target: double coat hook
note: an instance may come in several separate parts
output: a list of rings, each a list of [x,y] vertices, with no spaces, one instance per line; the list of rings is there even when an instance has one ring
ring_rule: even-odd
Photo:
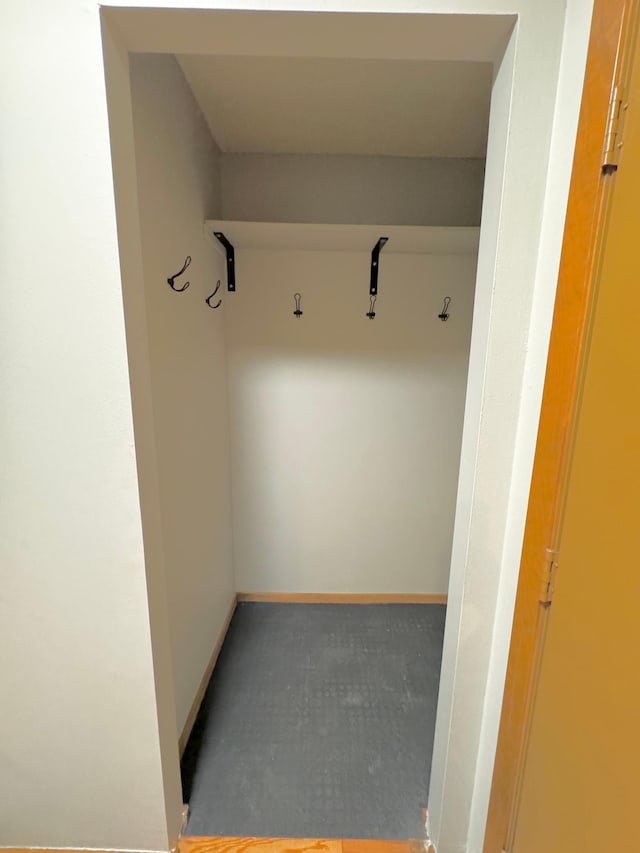
[[[215,309],[219,308],[222,302],[222,299],[219,299],[215,305],[211,304],[211,301],[216,294],[217,294],[221,286],[221,282],[218,278],[215,288],[213,292],[210,296],[205,299],[205,301],[210,308]]]
[[[438,317],[442,321],[447,321],[450,315],[449,312],[449,306],[451,302],[451,298],[448,296],[444,298],[444,302],[442,310]]]
[[[190,255],[188,255],[185,260],[184,264],[180,271],[173,275],[167,278],[167,282],[170,286],[175,292],[183,292],[190,286],[190,282],[188,281],[181,287],[175,287],[175,279],[182,275],[190,265],[192,260]]]
[[[373,294],[370,297],[370,308],[366,315],[370,320],[374,319],[376,315],[375,310],[375,305],[377,296]]]

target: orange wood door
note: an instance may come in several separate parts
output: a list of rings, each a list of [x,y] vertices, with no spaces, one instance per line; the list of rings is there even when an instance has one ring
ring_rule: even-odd
[[[612,180],[601,175],[601,158],[612,88],[619,81],[627,66],[629,20],[633,4],[628,0],[595,0],[585,79],[571,183],[548,362],[521,563],[505,689],[484,847],[484,853],[499,853],[510,848],[529,729],[548,611],[540,603],[541,580],[551,554],[557,550],[566,493],[567,477],[584,346],[591,308],[595,259]]]
[[[556,590],[549,616],[512,848],[513,853],[583,853],[587,850],[639,851],[638,812],[640,753],[640,67],[637,48],[628,91],[619,168],[615,175],[597,272],[595,302],[584,369],[560,540]]]

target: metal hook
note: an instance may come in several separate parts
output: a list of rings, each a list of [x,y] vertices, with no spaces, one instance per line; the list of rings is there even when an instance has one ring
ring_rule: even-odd
[[[370,297],[370,310],[365,314],[370,320],[374,319],[376,315],[375,310],[375,305],[377,296],[372,294]]]
[[[214,305],[211,304],[211,299],[217,294],[219,290],[221,285],[221,281],[219,279],[213,292],[210,296],[205,299],[205,301],[210,308],[214,309],[219,308],[222,302],[222,299],[218,300],[218,302]]]
[[[190,282],[188,281],[180,288],[174,286],[175,279],[184,273],[191,263],[191,256],[187,256],[185,260],[184,264],[181,270],[172,276],[167,279],[167,282],[170,286],[175,292],[182,292],[190,286]]]
[[[444,300],[444,303],[442,311],[437,317],[443,321],[447,321],[450,316],[448,312],[449,306],[451,302],[451,298],[447,296]]]
[[[301,309],[301,293],[295,293],[294,295],[295,305],[295,309],[293,313],[296,318],[300,318],[303,314],[303,312]]]

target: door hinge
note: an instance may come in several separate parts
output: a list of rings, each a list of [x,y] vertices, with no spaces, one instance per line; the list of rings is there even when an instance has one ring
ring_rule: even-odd
[[[539,600],[543,607],[549,607],[552,603],[555,585],[555,578],[558,564],[559,552],[553,549],[545,549],[545,556],[543,564],[539,596]]]
[[[628,105],[623,99],[620,86],[615,86],[612,90],[605,133],[602,162],[602,173],[607,175],[617,172],[620,151],[622,144],[622,124]]]

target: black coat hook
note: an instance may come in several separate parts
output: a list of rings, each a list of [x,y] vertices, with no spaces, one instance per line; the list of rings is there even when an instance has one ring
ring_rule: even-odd
[[[220,298],[215,305],[211,305],[211,300],[218,292],[220,288],[221,284],[220,280],[218,280],[215,288],[213,292],[210,296],[205,299],[205,301],[210,308],[215,309],[219,308],[221,304],[222,300]]]
[[[295,293],[294,296],[295,305],[295,309],[293,313],[296,318],[300,318],[303,314],[303,312],[301,309],[301,293]]]
[[[375,305],[377,296],[373,294],[370,297],[370,308],[366,315],[370,320],[374,319],[376,315],[375,310]]]
[[[448,312],[449,306],[451,302],[451,298],[447,296],[444,300],[444,303],[442,311],[437,317],[443,321],[447,321],[450,316]]]
[[[181,287],[176,287],[174,283],[176,278],[177,278],[184,273],[191,263],[191,256],[187,256],[185,260],[184,264],[181,270],[172,276],[167,279],[167,282],[170,286],[175,292],[182,292],[190,286],[190,282],[188,281]]]

